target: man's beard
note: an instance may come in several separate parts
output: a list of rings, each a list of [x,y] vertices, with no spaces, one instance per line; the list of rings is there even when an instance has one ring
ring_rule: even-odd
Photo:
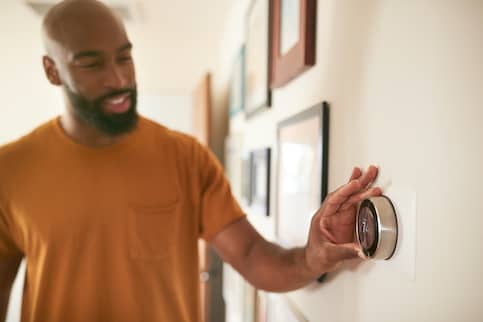
[[[89,100],[83,96],[75,93],[65,86],[65,90],[73,108],[76,116],[82,121],[88,125],[110,136],[115,136],[129,132],[135,128],[137,123],[138,118],[136,106],[137,102],[137,92],[136,87],[113,91],[93,100]],[[131,105],[126,112],[118,114],[109,114],[103,111],[103,103],[108,99],[121,94],[129,94]]]

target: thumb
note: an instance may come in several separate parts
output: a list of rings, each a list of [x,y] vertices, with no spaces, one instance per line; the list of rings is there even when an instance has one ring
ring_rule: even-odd
[[[355,243],[347,243],[345,244],[341,244],[333,245],[331,248],[332,258],[337,261],[341,261],[358,258],[365,258],[359,246]]]

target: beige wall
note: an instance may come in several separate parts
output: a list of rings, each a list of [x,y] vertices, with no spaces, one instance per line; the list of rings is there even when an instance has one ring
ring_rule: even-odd
[[[17,1],[0,1],[0,40],[2,44],[0,83],[1,102],[0,133],[0,144],[7,142],[25,133],[38,124],[48,119],[60,111],[61,95],[50,86],[43,73],[41,62],[41,55],[43,51],[40,36],[40,21],[32,11],[28,10]]]
[[[366,166],[373,162],[381,167],[381,182],[396,204],[402,225],[400,250],[392,262],[369,262],[335,274],[322,286],[313,285],[289,295],[311,321],[381,321],[480,321],[483,314],[483,254],[481,189],[483,156],[482,149],[483,129],[480,124],[483,119],[483,1],[419,0],[399,1],[319,0],[317,12],[317,65],[284,87],[273,91],[273,109],[247,121],[240,117],[230,120],[231,132],[244,131],[246,148],[275,146],[276,123],[325,99],[331,103],[329,175],[329,188],[334,189],[346,180],[353,165]],[[239,4],[226,28],[226,36],[220,48],[223,56],[215,73],[219,78],[214,91],[224,93],[234,58],[243,38],[243,18],[248,1]],[[265,236],[273,236],[275,213],[270,220],[253,220]]]

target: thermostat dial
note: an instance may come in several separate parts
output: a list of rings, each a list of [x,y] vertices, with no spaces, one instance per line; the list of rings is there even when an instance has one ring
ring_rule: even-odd
[[[390,199],[385,196],[379,196],[364,200],[361,204],[357,215],[356,226],[356,236],[364,255],[372,259],[390,259],[394,253],[396,247],[398,234],[397,219],[396,212]]]

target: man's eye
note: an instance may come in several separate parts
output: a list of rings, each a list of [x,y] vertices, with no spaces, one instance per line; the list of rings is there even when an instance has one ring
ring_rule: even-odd
[[[120,57],[117,59],[121,62],[125,62],[130,61],[132,60],[131,56],[123,56],[121,57]]]
[[[84,68],[96,68],[100,66],[100,62],[93,62],[91,63],[87,63],[81,64],[81,67]]]

